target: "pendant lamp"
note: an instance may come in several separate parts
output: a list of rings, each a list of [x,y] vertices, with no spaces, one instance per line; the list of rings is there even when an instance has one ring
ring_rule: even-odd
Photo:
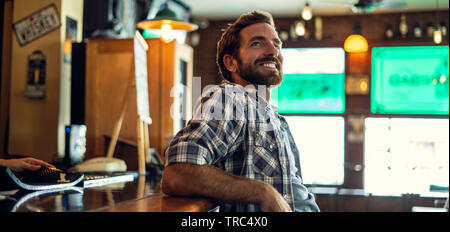
[[[138,22],[136,26],[140,29],[157,29],[161,30],[161,34],[160,39],[166,43],[171,42],[174,38],[172,30],[183,30],[188,32],[196,30],[198,27],[198,25],[187,22],[182,21],[178,19],[176,13],[169,8],[167,2],[166,2],[161,10],[156,14],[155,18]]]
[[[442,34],[440,25],[438,23],[438,17],[439,11],[438,13],[439,7],[439,0],[436,0],[436,26],[434,31],[433,32],[433,42],[436,44],[440,44],[442,41]]]
[[[311,19],[312,17],[312,12],[310,7],[309,2],[306,2],[305,6],[302,11],[301,14],[303,19],[307,21]]]
[[[356,23],[354,27],[354,34],[351,35],[347,37],[344,43],[344,50],[349,53],[351,53],[366,52],[368,49],[368,44],[365,38],[361,35],[360,30],[360,24]]]

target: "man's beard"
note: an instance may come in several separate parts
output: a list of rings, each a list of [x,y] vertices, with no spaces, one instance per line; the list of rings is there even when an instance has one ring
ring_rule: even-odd
[[[263,85],[267,87],[276,86],[280,85],[283,79],[283,75],[280,62],[275,58],[265,58],[257,59],[253,64],[249,63],[243,64],[239,56],[237,60],[238,62],[238,73],[243,79],[252,84],[256,85]],[[258,70],[259,63],[265,61],[275,61],[278,67],[278,71],[264,71],[264,73]]]

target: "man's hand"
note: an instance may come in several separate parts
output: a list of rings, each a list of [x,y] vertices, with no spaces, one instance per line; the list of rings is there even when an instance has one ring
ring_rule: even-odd
[[[262,193],[262,196],[260,204],[261,211],[266,212],[292,212],[291,208],[290,207],[284,198],[280,195],[278,191],[268,184],[264,189],[266,190]]]

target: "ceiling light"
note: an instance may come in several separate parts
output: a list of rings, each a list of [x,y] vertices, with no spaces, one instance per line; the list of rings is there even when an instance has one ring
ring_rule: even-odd
[[[436,44],[440,44],[442,41],[442,34],[439,28],[435,28],[437,29],[433,32],[433,42]]]
[[[295,31],[298,36],[304,36],[306,31],[305,29],[305,25],[304,21],[298,21],[295,25]]]
[[[437,23],[435,30],[433,32],[433,42],[436,44],[440,44],[442,41],[442,34],[440,26],[438,22],[438,17],[439,11],[438,13],[439,6],[439,2],[440,1],[436,0],[436,25]]]
[[[163,8],[157,13],[154,19],[146,20],[137,23],[137,27],[144,30],[145,35],[145,29],[160,29],[161,33],[160,37],[163,42],[167,43],[171,42],[174,38],[172,30],[176,30],[193,31],[199,27],[197,25],[179,20],[174,11],[170,10],[167,3],[165,3]]]
[[[354,30],[354,34],[351,35],[347,37],[344,43],[344,50],[349,53],[366,52],[368,49],[368,44],[365,38],[361,35],[360,34],[360,26],[359,24],[355,24]]]
[[[354,34],[353,34],[348,37],[347,38],[344,43],[344,50],[347,52],[351,53],[362,52],[366,52],[368,49],[368,44],[366,40],[363,36]]]
[[[301,14],[303,19],[307,21],[311,19],[312,17],[312,13],[311,9],[309,5],[309,2],[306,2],[305,6],[302,11]]]

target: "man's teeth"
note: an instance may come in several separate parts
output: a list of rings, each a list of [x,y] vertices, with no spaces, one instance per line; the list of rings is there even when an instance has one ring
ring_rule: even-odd
[[[272,63],[264,63],[263,66],[265,67],[276,68],[276,65]]]

